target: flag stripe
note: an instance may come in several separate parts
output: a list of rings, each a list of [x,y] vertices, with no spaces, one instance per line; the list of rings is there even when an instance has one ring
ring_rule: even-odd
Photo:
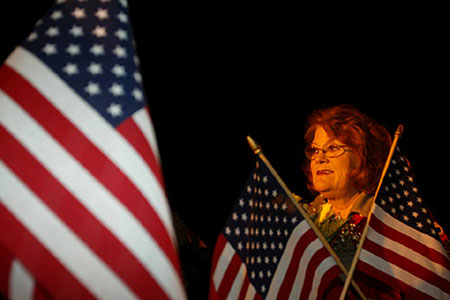
[[[18,177],[63,221],[121,277],[140,297],[145,298],[156,295],[162,298],[164,294],[151,276],[137,260],[129,250],[96,219],[45,169],[6,131],[0,125],[0,139],[4,143],[0,150],[0,158],[4,160],[8,167],[15,172]],[[8,156],[8,152],[17,154]],[[23,168],[23,164],[27,165],[27,169]],[[82,226],[78,226],[81,222]],[[120,256],[120,260],[116,259]]]
[[[149,143],[141,129],[138,125],[135,120],[136,118],[133,117],[126,120],[120,124],[117,128],[118,132],[120,132],[136,150],[142,157],[155,175],[161,187],[164,187],[164,185],[161,171],[155,155]],[[135,113],[134,116],[137,115],[141,116],[143,114],[141,112],[145,113],[148,111],[144,108]],[[147,121],[151,121],[148,118]]]
[[[21,263],[16,259],[12,263],[10,275],[9,285],[9,299],[14,300],[25,300],[29,299],[29,300],[33,299],[33,293],[35,284],[34,279]]]
[[[239,297],[245,281],[245,279],[247,276],[247,271],[244,263],[241,263],[238,273],[237,273],[226,299],[229,300],[234,300],[239,299]]]
[[[72,299],[76,298],[83,299],[94,299],[94,296],[87,289],[88,285],[83,285],[75,276],[78,272],[71,272],[70,267],[61,263],[62,262],[49,252],[52,251],[37,239],[38,235],[34,235],[34,232],[25,228],[21,221],[16,218],[8,208],[4,206],[4,192],[0,191],[0,199],[2,199],[2,203],[0,203],[0,226],[5,226],[1,228],[9,228],[8,232],[0,231],[0,241],[11,250],[12,253],[20,258],[34,276],[38,278],[54,296],[63,299]],[[0,160],[2,176],[5,175],[3,165]],[[25,193],[26,186],[24,190],[19,192]],[[53,230],[48,231],[53,235]],[[16,199],[24,200],[24,197]],[[25,243],[28,247],[22,247]],[[33,248],[33,252],[28,250]],[[68,251],[73,249],[67,248]],[[97,271],[101,272],[101,268]]]
[[[219,255],[214,255],[212,264],[213,268],[213,280],[216,290],[218,290],[220,285],[222,281],[226,270],[233,256],[234,252],[230,244],[226,241],[225,237],[221,234],[218,239],[216,249],[217,249],[216,253]]]
[[[243,281],[239,295],[238,300],[244,300],[249,299],[245,297],[249,297],[251,296],[247,294],[249,293],[250,282],[248,277],[246,273],[246,276],[243,277]],[[245,267],[245,264],[242,265]]]
[[[3,115],[0,121],[4,123],[10,132],[14,132],[16,137],[34,156],[38,158],[51,173],[60,180],[69,191],[79,200],[108,228],[130,249],[163,288],[166,294],[180,295],[183,291],[181,280],[167,258],[157,246],[153,239],[128,211],[115,198],[109,191],[102,186],[87,172],[67,153],[43,130],[16,105],[5,95],[0,92],[0,102],[2,109],[6,109],[12,113]],[[172,286],[166,279],[171,278]],[[178,286],[173,286],[173,282],[178,282]]]
[[[280,288],[278,294],[277,299],[287,299],[291,293],[297,276],[301,275],[297,272],[306,271],[304,267],[307,262],[307,258],[304,257],[307,248],[304,246],[310,245],[316,238],[316,234],[311,230],[309,230],[301,236],[297,243],[293,254],[290,258],[291,261],[289,265],[285,276],[283,280]],[[302,286],[299,286],[299,292],[302,288]]]
[[[9,295],[9,278],[10,270],[13,259],[13,257],[11,253],[0,243],[0,295],[2,295],[6,300],[8,293]],[[0,149],[2,148],[1,146]]]
[[[371,228],[374,230],[369,230],[367,238],[374,244],[373,247],[378,245],[387,249],[389,253],[393,253],[400,254],[404,257],[414,257],[414,262],[439,276],[443,278],[450,278],[450,271],[442,265],[437,263],[429,258],[433,256],[434,253],[421,253],[414,251],[420,247],[415,244],[420,244],[421,249],[425,246],[416,241],[412,241],[413,245],[406,243],[400,243],[406,239],[401,237],[401,233],[396,232],[396,230],[383,225],[375,216]],[[411,241],[412,239],[408,237],[408,241]],[[398,239],[394,240],[392,239],[397,237]],[[400,261],[393,260],[397,263]],[[435,252],[432,250],[428,252]],[[450,287],[450,282],[448,282],[448,283]]]
[[[420,262],[414,261],[409,260],[404,253],[397,253],[388,249],[387,245],[381,246],[369,240],[364,242],[367,243],[364,247],[374,255],[380,256],[382,255],[383,259],[391,264],[391,265],[403,270],[408,273],[415,274],[416,280],[418,282],[423,281],[422,285],[426,283],[431,286],[433,285],[445,292],[450,294],[450,282],[439,276],[435,273],[427,269],[420,264]],[[408,278],[409,277],[399,277],[400,280]],[[412,279],[408,279],[407,283],[412,283]]]
[[[318,283],[317,293],[317,297],[314,299],[323,299],[324,297],[324,293],[329,286],[330,283],[342,272],[338,266],[336,266],[334,259],[331,257],[326,258],[318,268],[319,270],[323,265],[325,270],[324,272],[319,283],[317,278],[316,280],[316,274],[314,277],[314,284],[317,285]]]
[[[147,202],[142,195],[128,179],[98,148],[91,144],[81,132],[74,126],[40,94],[27,82],[22,77],[7,66],[4,66],[0,72],[0,87],[27,111],[36,120],[79,162],[92,174],[128,208],[140,221],[153,236],[165,253],[167,253],[173,264],[176,265],[177,260],[174,252],[171,247],[171,242],[163,225],[153,209]],[[14,89],[14,85],[8,85],[6,78],[20,83],[22,89]],[[72,137],[69,139],[65,138],[68,136]],[[33,98],[33,102],[28,100]]]
[[[329,255],[328,251],[322,247],[316,251],[309,261],[306,272],[305,274],[309,274],[305,278],[303,286],[304,286],[302,290],[300,295],[300,299],[316,299],[317,295],[317,287],[320,280],[321,276],[317,276],[318,274],[323,275],[322,270],[318,268],[320,267],[325,260]],[[317,238],[316,242],[321,243]]]
[[[147,164],[115,129],[105,122],[103,118],[86,103],[69,87],[46,66],[41,63],[35,56],[23,48],[18,46],[5,62],[34,86],[38,88],[41,94],[49,101],[72,123],[77,125],[78,129],[112,161],[129,178],[142,193],[156,211],[173,241],[175,241],[175,237],[171,223],[170,211],[164,193],[155,176],[147,166]]]
[[[411,274],[401,268],[386,261],[381,258],[376,256],[364,249],[363,248],[360,255],[359,268],[373,277],[401,288],[403,291],[407,291],[409,297],[414,296],[418,299],[450,299],[449,295],[442,292],[442,291],[431,284],[422,280]]]
[[[160,157],[155,133],[152,125],[152,121],[150,115],[150,111],[148,105],[143,110],[139,110],[135,113],[134,113],[132,117],[137,126],[138,126],[149,144],[153,155],[158,164],[160,164]]]
[[[220,299],[226,299],[228,294],[230,291],[233,283],[239,271],[241,263],[242,263],[238,255],[238,254],[233,251],[232,259],[231,260],[227,267],[222,280],[219,287],[218,288],[218,294]]]
[[[392,240],[398,241],[406,247],[412,249],[417,252],[438,264],[450,270],[450,263],[442,246],[437,240],[410,227],[397,220],[385,212],[375,204],[373,212],[373,225],[371,225],[375,230],[385,235]]]
[[[75,234],[50,211],[42,203],[4,164],[0,161],[0,171],[5,184],[12,188],[5,191],[0,191],[0,197],[7,208],[49,251],[60,261],[97,297],[117,297],[125,299],[135,299],[136,297],[100,259],[88,248],[78,238]],[[71,259],[72,253],[77,253],[77,262]],[[94,284],[91,277],[95,274],[96,280]]]
[[[290,261],[297,247],[299,239],[307,232],[310,227],[306,222],[301,222],[294,230],[291,235],[286,245],[286,247],[282,257],[274,275],[274,279],[271,284],[270,288],[266,297],[266,299],[275,299],[280,291],[281,286],[286,279],[286,273],[290,267]],[[293,267],[297,267],[296,263]]]

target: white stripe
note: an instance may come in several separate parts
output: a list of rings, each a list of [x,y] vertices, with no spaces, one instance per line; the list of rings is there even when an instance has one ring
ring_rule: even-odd
[[[135,295],[131,292],[103,262],[87,247],[79,240],[77,236],[48,209],[35,194],[33,194],[0,160],[0,175],[1,181],[4,186],[0,190],[0,198],[2,202],[6,207],[57,259],[89,290],[97,297],[107,299],[136,299]]]
[[[417,277],[401,268],[396,266],[369,252],[363,248],[360,255],[360,259],[364,262],[387,274],[392,277],[402,281],[406,284],[413,287],[422,292],[438,299],[450,299],[450,295],[447,294],[437,287]]]
[[[247,275],[247,271],[246,267],[244,263],[242,263],[238,272],[233,282],[232,286],[228,295],[226,299],[229,300],[233,300],[238,299],[240,293],[244,282]]]
[[[81,132],[119,167],[124,174],[126,174],[135,185],[143,194],[158,214],[174,242],[175,239],[169,207],[163,190],[156,177],[140,155],[136,151],[131,145],[92,108],[83,100],[63,81],[46,66],[41,63],[39,59],[22,47],[17,47],[13,53],[7,58],[6,63],[34,85],[64,116],[77,126]]]
[[[73,158],[43,129],[4,93],[0,90],[0,124],[4,124],[6,129],[12,133],[63,185],[127,247],[137,258],[165,291],[168,295],[172,295],[174,299],[184,298],[184,289],[181,280],[167,257],[144,227],[134,217],[116,198]]]
[[[287,243],[286,247],[275,272],[268,292],[266,298],[268,300],[272,300],[276,299],[279,290],[284,279],[291,260],[296,246],[299,240],[310,228],[307,222],[303,221],[295,228],[290,237]]]
[[[404,224],[387,213],[381,208],[377,205],[375,205],[373,210],[373,214],[381,221],[388,226],[408,236],[413,237],[417,240],[421,240],[422,244],[424,244],[429,248],[431,248],[441,253],[445,256],[448,257],[446,252],[443,247],[441,243],[435,239],[409,226],[405,226]]]
[[[227,242],[218,260],[216,268],[213,275],[213,280],[216,290],[218,290],[220,286],[220,284],[227,268],[230,263],[235,252],[232,246]]]
[[[144,108],[142,108],[133,114],[133,118],[136,124],[140,129],[143,134],[149,143],[152,149],[155,156],[159,161],[160,159],[159,152],[156,137],[148,111]]]
[[[329,270],[333,267],[337,265],[334,259],[330,256],[329,256],[320,263],[316,270],[314,274],[314,277],[312,283],[312,289],[310,294],[309,299],[317,299],[319,285],[321,284],[323,275]]]
[[[34,289],[35,284],[34,279],[19,260],[15,259],[12,262],[11,266],[9,284],[9,299],[14,300],[22,300],[33,299],[33,295]]]
[[[397,242],[392,240],[385,236],[380,234],[371,228],[369,227],[367,238],[377,244],[384,248],[386,248],[404,257],[414,261],[414,262],[436,274],[443,278],[447,279],[450,285],[450,271],[441,265],[434,262],[413,249],[408,248],[401,244]],[[400,227],[397,227],[396,230],[400,230]],[[403,224],[399,226],[407,226]]]
[[[256,294],[256,291],[252,283],[250,282],[248,287],[247,292],[244,298],[244,300],[253,300]]]
[[[317,251],[323,247],[323,245],[319,239],[315,239],[314,241],[309,244],[301,258],[299,267],[293,285],[289,299],[299,299],[301,292],[303,288],[304,281],[306,278],[306,272],[308,264],[313,256]]]

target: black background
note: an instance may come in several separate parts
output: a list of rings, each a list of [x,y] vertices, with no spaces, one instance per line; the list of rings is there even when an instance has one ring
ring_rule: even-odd
[[[150,5],[143,1],[130,1],[130,14],[146,92],[157,137],[169,201],[173,210],[212,250],[217,237],[254,164],[253,154],[247,144],[246,136],[251,135],[262,147],[265,154],[293,192],[308,198],[301,169],[304,148],[303,135],[305,118],[313,109],[344,103],[351,104],[387,127],[393,135],[398,124],[404,124],[404,133],[399,145],[412,164],[417,186],[426,202],[445,229],[450,230],[447,210],[449,179],[448,94],[448,66],[443,39],[440,34],[439,18],[401,15],[370,16],[363,14],[350,20],[344,16],[330,19],[319,11],[301,11],[290,7],[253,5],[189,4]],[[0,60],[5,59],[8,53],[25,38],[37,20],[45,13],[52,1],[12,1],[3,7],[0,28],[1,47]]]

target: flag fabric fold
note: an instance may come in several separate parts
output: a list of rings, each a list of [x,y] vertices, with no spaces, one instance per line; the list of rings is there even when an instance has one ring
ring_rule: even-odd
[[[22,44],[17,47],[0,68],[0,250],[7,253],[0,261],[2,279],[8,282],[0,286],[4,297],[9,298],[14,292],[14,278],[23,280],[30,289],[27,298],[42,297],[70,299],[75,298],[141,299],[155,297],[159,299],[186,299],[175,243],[175,236],[160,169],[157,145],[143,88],[138,59],[135,52],[126,0],[97,0],[89,1],[59,0],[38,23]]]
[[[450,299],[450,261],[447,253],[441,241],[431,213],[425,204],[415,184],[407,159],[402,154],[397,146],[374,206],[369,225],[367,237],[363,244],[361,253],[356,266],[360,270],[398,290],[408,299]]]
[[[210,299],[320,299],[330,282],[340,274],[340,269],[302,215],[261,159],[258,156],[256,167],[250,176],[222,232],[219,236],[213,255],[210,285]]]

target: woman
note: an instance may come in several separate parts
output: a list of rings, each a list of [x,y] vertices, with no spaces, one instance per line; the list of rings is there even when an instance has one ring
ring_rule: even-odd
[[[347,269],[349,269],[368,215],[370,211],[372,200],[388,154],[391,143],[391,138],[387,129],[349,105],[343,105],[315,111],[308,118],[305,140],[307,145],[305,152],[307,160],[304,166],[309,188],[313,194],[317,196],[312,203],[304,205],[313,220]],[[367,297],[379,299],[402,299],[399,292],[363,274],[359,273],[354,276],[356,281]],[[338,299],[344,281],[340,279],[333,283],[327,292],[326,299]],[[357,299],[353,294],[349,297]]]

